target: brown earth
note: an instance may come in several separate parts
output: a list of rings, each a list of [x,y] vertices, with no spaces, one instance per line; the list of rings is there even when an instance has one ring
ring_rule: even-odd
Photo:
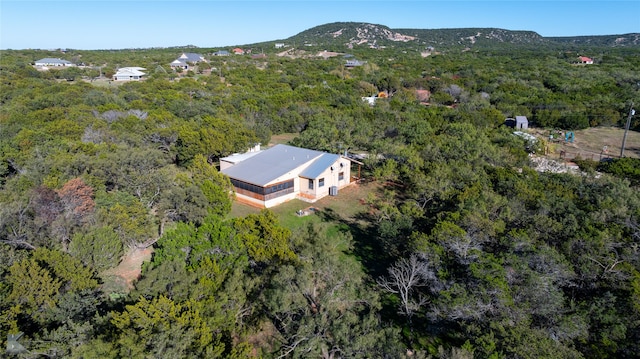
[[[114,291],[118,291],[127,292],[133,289],[133,283],[139,278],[141,273],[142,263],[146,261],[150,261],[153,251],[153,247],[151,246],[145,248],[138,248],[130,249],[125,255],[123,259],[117,267],[107,270],[102,275],[107,285],[116,287]]]

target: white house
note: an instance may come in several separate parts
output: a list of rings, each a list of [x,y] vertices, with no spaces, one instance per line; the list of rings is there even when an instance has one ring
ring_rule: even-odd
[[[350,170],[351,160],[339,155],[280,144],[266,150],[230,156],[220,159],[220,166],[221,172],[229,177],[235,189],[237,200],[255,206],[269,208],[296,198],[308,202],[314,202],[328,195],[337,196],[339,190],[350,184],[351,174]]]
[[[199,62],[207,62],[205,58],[201,55],[196,53],[183,53],[169,65],[173,68],[178,67],[188,70],[189,68],[189,64],[195,64]]]
[[[142,79],[147,74],[140,70],[145,70],[145,68],[139,67],[122,67],[124,68],[119,68],[113,76],[113,81],[138,81]]]
[[[376,104],[375,103],[377,98],[377,96],[370,96],[366,97],[362,97],[361,99],[366,102],[370,105],[372,106]]]
[[[35,61],[35,66],[38,67],[65,67],[76,66],[72,62],[65,60],[57,58],[43,58],[43,59]]]

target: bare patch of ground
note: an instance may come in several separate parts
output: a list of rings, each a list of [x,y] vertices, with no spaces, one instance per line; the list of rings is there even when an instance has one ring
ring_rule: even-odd
[[[582,130],[574,131],[574,142],[569,142],[562,140],[555,142],[548,142],[546,154],[548,157],[558,159],[572,159],[579,156],[584,159],[591,159],[597,161],[605,157],[619,158],[624,134],[624,129],[615,127],[595,127]],[[624,157],[640,158],[640,132],[632,131],[628,131],[625,146]],[[529,133],[533,134],[537,137],[548,141],[549,137],[549,130],[534,128],[529,130]]]
[[[140,276],[143,262],[150,261],[153,251],[153,247],[150,246],[146,248],[140,248],[130,249],[118,266],[108,270],[103,273],[103,278],[105,279],[105,283],[110,287],[110,291],[128,292],[133,288],[133,284]]]

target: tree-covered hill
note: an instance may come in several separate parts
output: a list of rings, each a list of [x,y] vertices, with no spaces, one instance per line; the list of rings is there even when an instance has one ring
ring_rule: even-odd
[[[536,46],[541,47],[554,47],[564,44],[616,47],[640,46],[640,34],[566,37],[544,37],[532,31],[519,31],[491,28],[428,29],[392,29],[387,26],[367,23],[347,22],[337,22],[317,26],[286,39],[289,43],[313,45],[335,49],[359,47],[393,47],[397,49],[421,47],[433,47],[444,49],[463,47],[488,48],[499,46],[524,47]]]

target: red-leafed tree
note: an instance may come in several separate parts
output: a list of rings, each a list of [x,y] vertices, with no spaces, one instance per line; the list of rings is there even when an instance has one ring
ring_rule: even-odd
[[[93,198],[94,194],[93,188],[85,183],[81,178],[76,178],[65,183],[61,189],[57,191],[64,209],[65,216],[83,223],[89,214],[93,214],[95,207],[95,203]]]

